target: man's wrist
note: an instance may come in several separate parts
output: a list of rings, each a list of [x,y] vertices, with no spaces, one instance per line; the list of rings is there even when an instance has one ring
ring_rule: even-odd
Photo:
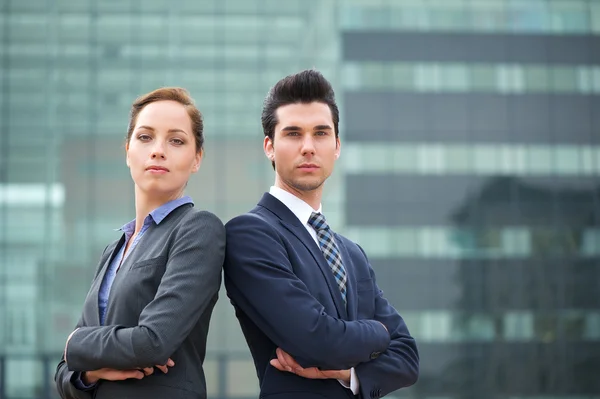
[[[337,379],[344,382],[348,385],[350,384],[351,380],[351,374],[350,370],[340,370],[336,379]]]

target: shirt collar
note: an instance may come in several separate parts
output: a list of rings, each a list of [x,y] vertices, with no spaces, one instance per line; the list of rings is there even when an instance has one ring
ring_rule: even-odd
[[[151,211],[149,215],[144,219],[144,225],[149,224],[153,220],[157,225],[161,223],[172,211],[181,206],[189,203],[193,204],[193,200],[188,196],[183,196],[183,197],[170,201]],[[134,232],[135,228],[136,220],[134,219],[127,223],[117,230],[123,231],[126,235],[130,236]]]
[[[317,212],[322,213],[322,207],[320,203],[319,208],[316,212],[310,205],[305,202],[294,195],[280,188],[275,186],[271,186],[269,193],[279,200],[291,210],[294,214],[303,224],[307,224],[312,213]]]

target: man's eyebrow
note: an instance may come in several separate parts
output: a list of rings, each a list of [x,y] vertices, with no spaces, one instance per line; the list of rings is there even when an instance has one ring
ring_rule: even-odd
[[[296,126],[287,126],[283,128],[282,131],[294,131],[303,130],[300,127]]]

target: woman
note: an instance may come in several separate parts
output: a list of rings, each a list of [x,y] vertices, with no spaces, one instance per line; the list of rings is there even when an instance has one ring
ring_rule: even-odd
[[[126,161],[134,181],[136,218],[122,227],[123,236],[106,248],[101,258],[95,278],[85,301],[80,321],[67,340],[64,356],[57,368],[55,379],[61,398],[206,398],[206,387],[203,368],[209,322],[219,291],[225,244],[225,232],[222,222],[211,213],[194,209],[192,200],[183,193],[190,175],[198,171],[203,153],[203,127],[202,116],[185,90],[178,88],[162,88],[138,98],[132,107],[126,142]]]

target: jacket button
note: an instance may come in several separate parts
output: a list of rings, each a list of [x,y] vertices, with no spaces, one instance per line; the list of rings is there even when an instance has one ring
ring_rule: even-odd
[[[375,351],[370,354],[370,359],[373,360],[377,358],[382,353],[380,352]]]

